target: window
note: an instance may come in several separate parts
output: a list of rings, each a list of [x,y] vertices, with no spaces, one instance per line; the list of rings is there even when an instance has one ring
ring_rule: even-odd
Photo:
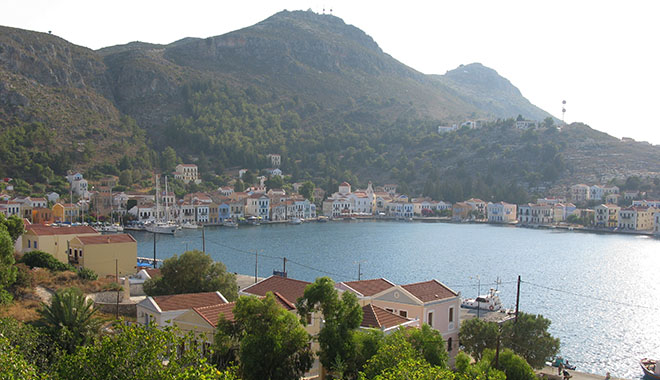
[[[453,322],[454,318],[454,309],[455,308],[451,307],[449,309],[449,321],[450,323]]]
[[[452,351],[453,341],[452,337],[448,338],[447,343],[447,351],[450,352]]]
[[[34,248],[37,249],[37,241],[35,241],[34,244]]]
[[[400,316],[403,317],[407,318],[408,315],[406,310],[400,310],[399,313]]]
[[[307,313],[306,318],[307,325],[311,325],[313,321],[312,319],[312,315],[311,313]]]
[[[28,248],[31,248],[31,242],[28,238]]]
[[[431,327],[433,327],[433,312],[428,312],[427,321],[428,325]]]
[[[386,308],[386,310],[392,313],[394,313],[394,309],[388,308]]]

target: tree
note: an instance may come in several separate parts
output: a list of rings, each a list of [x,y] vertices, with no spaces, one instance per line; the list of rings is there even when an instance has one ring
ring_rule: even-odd
[[[301,186],[299,189],[299,193],[302,195],[311,202],[313,203],[315,201],[313,196],[315,187],[314,183],[310,181],[305,181]]]
[[[180,257],[174,256],[164,261],[161,271],[162,276],[154,279],[147,280],[144,285],[144,292],[150,296],[161,295],[178,294],[219,291],[230,301],[237,299],[237,289],[236,278],[234,274],[227,272],[226,267],[223,263],[213,261],[210,256],[198,250],[184,252]]]
[[[237,179],[234,185],[234,192],[241,192],[245,190],[245,186],[244,182],[240,179]]]
[[[479,360],[482,356],[483,351],[488,348],[495,348],[496,346],[498,333],[498,327],[496,323],[488,322],[478,318],[472,318],[461,323],[459,335],[461,344],[464,348],[464,350],[477,360]]]
[[[97,310],[94,306],[94,302],[86,298],[80,289],[76,288],[67,288],[56,292],[52,297],[50,305],[42,304],[42,309],[39,310],[40,318],[37,322],[38,325],[44,327],[46,331],[59,346],[68,353],[74,352],[77,347],[89,343],[97,335],[100,325],[100,321],[94,316]]]
[[[249,170],[248,170],[243,174],[242,178],[243,182],[247,185],[252,185],[255,183],[256,179],[256,177],[254,173],[253,173]]]
[[[348,373],[355,373],[356,341],[353,335],[362,322],[362,310],[355,295],[350,292],[343,292],[340,298],[334,286],[334,282],[328,277],[317,278],[315,282],[307,286],[303,296],[297,301],[297,308],[302,322],[306,319],[308,314],[319,311],[323,314],[323,318],[325,322],[318,335],[318,339],[321,350],[319,354],[321,363],[327,368],[333,368],[336,361],[346,364]]]
[[[431,365],[440,367],[447,368],[448,358],[448,354],[445,348],[445,342],[439,331],[432,329],[428,324],[423,324],[420,329],[405,330],[401,330],[401,333],[405,334],[408,341],[415,350],[420,353],[423,358]]]
[[[152,326],[128,325],[119,324],[113,328],[114,334],[104,336],[99,340],[89,345],[82,347],[74,354],[66,355],[58,362],[57,372],[60,379],[98,380],[133,379],[197,379],[230,380],[237,379],[230,371],[221,372],[208,363],[200,353],[197,338],[191,334],[180,336],[175,328],[157,329]],[[181,351],[181,347],[187,348]]]
[[[489,349],[484,351],[483,360],[490,363],[493,368],[497,363],[500,369],[504,372],[507,380],[536,380],[536,375],[534,371],[527,361],[520,356],[515,354],[511,349],[503,349],[499,354],[498,363],[495,362],[495,357],[496,353],[495,350]]]
[[[27,252],[21,257],[20,261],[31,268],[45,268],[54,271],[64,271],[69,270],[73,271],[74,269],[71,265],[63,263],[50,254],[39,250],[36,250]]]
[[[354,333],[354,337],[356,348],[355,366],[356,370],[361,371],[363,370],[366,363],[371,358],[377,353],[384,340],[384,333],[378,329],[368,329],[366,330],[358,330]]]
[[[48,370],[56,354],[56,350],[50,337],[39,329],[29,324],[22,323],[11,317],[0,318],[0,336],[6,339],[16,352],[20,354],[28,363],[41,371]],[[0,368],[3,368],[1,364]]]
[[[554,125],[554,117],[553,119],[550,115],[543,120],[543,125],[547,128],[552,128]]]
[[[175,167],[178,159],[177,158],[176,152],[173,148],[168,146],[162,151],[160,161],[161,170],[165,172],[171,172]]]
[[[227,339],[238,343],[239,366],[244,380],[256,380],[263,379],[280,380],[300,378],[312,366],[313,356],[309,345],[310,337],[298,319],[291,313],[280,306],[272,293],[268,293],[265,298],[261,299],[254,297],[240,297],[233,310],[234,321],[228,321],[222,318],[218,324],[218,334],[221,339],[216,339],[216,343],[220,343],[220,349],[224,349],[232,344]]]
[[[4,289],[12,285],[16,281],[17,270],[14,265],[15,261],[14,256],[14,246],[11,238],[5,227],[0,225],[0,291],[4,291]]]
[[[16,242],[16,241],[24,232],[24,225],[22,220],[17,215],[13,215],[8,218],[5,217],[4,214],[0,214],[0,229],[3,225],[11,237],[12,244]]]
[[[133,185],[133,181],[132,170],[126,169],[127,170],[122,170],[119,176],[119,184],[120,184],[124,186],[129,186]]]
[[[551,321],[545,318],[541,315],[536,315],[520,312],[517,323],[508,323],[504,325],[502,341],[503,346],[511,349],[527,361],[532,368],[542,368],[547,360],[554,356],[559,352],[560,342],[558,338],[553,338],[548,331]]]
[[[265,186],[269,189],[281,189],[284,185],[284,181],[282,177],[278,175],[273,175],[268,178],[265,182]]]
[[[474,379],[495,380],[507,380],[506,376],[504,372],[493,367],[491,361],[483,359],[471,365],[472,358],[462,351],[457,354],[455,360],[455,364],[456,372],[455,370],[456,380],[470,380]]]
[[[0,367],[2,370],[2,374],[0,374],[0,378],[4,380],[24,380],[39,379],[36,369],[23,358],[16,348],[11,345],[8,339],[0,335]]]

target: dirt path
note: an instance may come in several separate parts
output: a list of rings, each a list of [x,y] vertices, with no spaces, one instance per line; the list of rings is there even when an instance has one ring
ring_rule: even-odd
[[[36,286],[35,289],[35,293],[40,299],[40,300],[46,304],[50,304],[52,296],[55,293],[50,290],[41,286]]]

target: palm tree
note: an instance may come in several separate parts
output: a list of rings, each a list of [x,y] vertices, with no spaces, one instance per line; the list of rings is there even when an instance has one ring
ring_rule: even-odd
[[[44,327],[54,340],[59,343],[60,347],[70,353],[73,353],[78,346],[88,343],[98,332],[100,325],[100,321],[93,317],[97,310],[94,306],[94,302],[85,298],[81,290],[77,288],[67,288],[59,291],[53,295],[50,305],[44,304],[42,308],[39,312],[41,316],[38,324]]]

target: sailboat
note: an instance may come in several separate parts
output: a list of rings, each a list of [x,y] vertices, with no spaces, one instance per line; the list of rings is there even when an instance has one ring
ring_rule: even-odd
[[[163,221],[160,217],[160,201],[159,203],[160,195],[159,186],[158,175],[156,175],[156,219],[151,223],[145,225],[146,229],[148,232],[164,234],[173,234],[177,231],[177,226],[167,221]],[[167,206],[166,204],[166,214],[168,213]],[[167,189],[167,182],[166,187]]]

